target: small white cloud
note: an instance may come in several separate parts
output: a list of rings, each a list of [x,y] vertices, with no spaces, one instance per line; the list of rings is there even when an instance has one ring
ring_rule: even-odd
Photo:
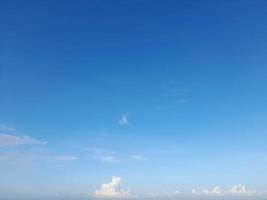
[[[45,144],[47,143],[42,141],[36,140],[34,139],[29,136],[18,136],[7,134],[0,134],[0,147],[7,147],[21,145],[28,145],[41,144]]]
[[[231,189],[230,188],[230,192],[231,194],[240,195],[249,195],[256,194],[256,190],[247,190],[246,186],[241,184],[236,184],[238,185],[233,185]]]
[[[119,177],[117,177],[113,176],[111,182],[102,184],[99,190],[95,191],[94,195],[97,197],[106,198],[115,198],[128,197],[130,194],[130,190],[128,189],[124,190],[122,189],[118,189],[119,185],[121,181],[121,178]]]
[[[205,189],[203,190],[198,192],[196,189],[192,189],[192,194],[197,195],[220,195],[222,194],[222,190],[220,186],[215,186],[210,190]]]
[[[215,195],[221,195],[222,191],[223,190],[219,187],[221,186],[214,186],[208,194]]]
[[[119,120],[119,124],[122,125],[128,125],[129,123],[128,119],[128,115],[126,114],[124,114],[124,116],[123,114]]]

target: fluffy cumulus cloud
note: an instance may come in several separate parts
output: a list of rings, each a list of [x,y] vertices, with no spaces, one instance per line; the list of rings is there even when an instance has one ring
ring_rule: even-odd
[[[130,195],[130,191],[129,189],[123,190],[125,189],[120,189],[118,188],[121,182],[121,178],[119,177],[117,177],[113,176],[111,182],[107,183],[103,183],[100,188],[99,190],[95,191],[94,195],[97,197],[106,198],[113,198],[128,197]]]
[[[7,147],[21,145],[32,144],[45,144],[47,143],[42,141],[36,140],[34,139],[29,136],[17,136],[9,134],[0,134],[0,147]]]
[[[239,184],[235,185],[234,184],[230,190],[231,195],[232,194],[239,195],[249,195],[256,194],[256,190],[248,190],[245,185]]]
[[[119,122],[120,125],[128,125],[129,123],[128,116],[129,115],[125,114],[123,115],[122,115],[118,122]]]

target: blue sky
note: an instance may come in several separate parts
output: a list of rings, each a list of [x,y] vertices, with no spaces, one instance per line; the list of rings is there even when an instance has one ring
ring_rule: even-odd
[[[267,159],[266,136],[267,126],[267,62],[266,58],[267,50],[267,2],[263,0],[251,1],[247,0],[221,1],[206,0],[174,1],[125,0],[105,1],[101,0],[55,1],[20,1],[13,0],[0,2],[1,32],[0,71],[0,199],[40,199],[44,198],[93,199],[106,197],[141,198],[221,198],[264,198],[267,193],[267,176],[266,171]]]

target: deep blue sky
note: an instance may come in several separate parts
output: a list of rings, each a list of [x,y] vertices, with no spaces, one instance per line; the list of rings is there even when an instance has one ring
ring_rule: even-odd
[[[130,187],[134,194],[141,196],[156,192],[165,195],[164,191],[172,192],[178,189],[182,195],[191,195],[191,189],[195,188],[201,191],[217,185],[226,191],[234,185],[240,183],[263,194],[267,189],[266,173],[267,155],[266,141],[267,137],[267,2],[263,0],[236,0],[230,1],[198,0],[180,1],[118,0],[38,1],[17,1],[11,0],[0,2],[0,17],[1,21],[0,38],[1,43],[0,56],[0,196],[10,198],[26,197],[40,198],[47,195],[52,197],[71,196],[76,198],[85,194],[92,194],[102,183],[110,181],[112,176],[122,177],[122,187]]]

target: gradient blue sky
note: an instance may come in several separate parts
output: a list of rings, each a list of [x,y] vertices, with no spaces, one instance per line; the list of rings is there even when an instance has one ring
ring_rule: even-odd
[[[228,0],[224,1],[204,0],[163,1],[137,0],[105,0],[52,1],[28,0],[24,1],[6,0],[0,2],[1,33],[0,68],[0,199],[37,198],[49,197],[55,198],[98,198],[93,194],[105,182],[111,181],[112,176],[122,177],[121,188],[131,188],[131,195],[140,197],[157,196],[161,197],[172,196],[174,191],[179,190],[182,196],[202,195],[204,189],[211,190],[215,186],[220,186],[225,196],[237,195],[229,192],[234,184],[242,184],[248,188],[239,194],[266,196],[267,186],[267,131],[267,0]],[[197,194],[190,194],[193,188],[197,189]],[[258,190],[255,194],[251,190]]]

